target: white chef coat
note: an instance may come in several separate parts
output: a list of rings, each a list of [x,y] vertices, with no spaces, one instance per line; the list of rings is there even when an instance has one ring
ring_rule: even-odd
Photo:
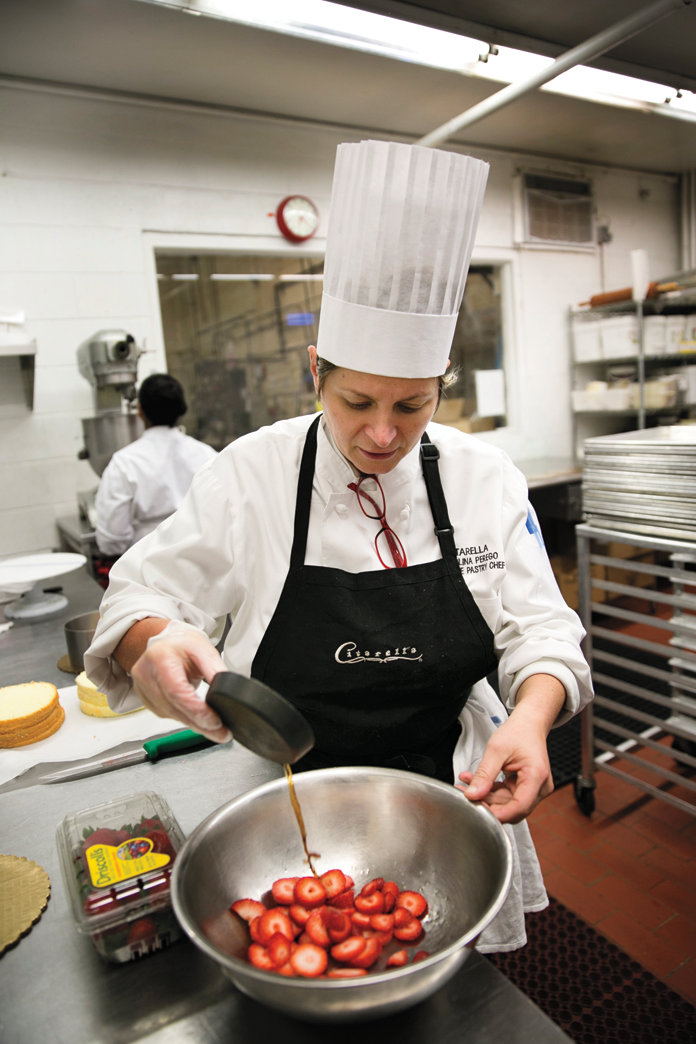
[[[233,619],[222,656],[227,669],[249,676],[254,656],[277,605],[288,572],[300,460],[311,415],[280,422],[239,439],[199,471],[179,510],[128,552],[112,569],[93,643],[84,660],[90,679],[108,695],[111,708],[122,711],[140,705],[128,675],[109,655],[133,623],[148,616],[183,620],[217,639],[227,613]],[[564,604],[553,575],[534,514],[528,503],[526,481],[504,452],[455,429],[431,423],[426,430],[440,453],[440,472],[464,578],[494,637],[502,698],[511,710],[521,683],[534,673],[555,675],[566,688],[566,704],[556,724],[566,721],[592,698],[590,672],[578,645],[584,633],[577,615]],[[350,464],[330,443],[322,424],[319,431],[305,564],[358,572],[379,568],[373,541],[380,523],[365,517],[347,483],[355,480]],[[410,566],[440,558],[417,445],[391,472],[379,477],[385,493],[387,518],[404,545]],[[527,824],[505,827],[515,852],[515,872],[510,899],[478,943],[481,950],[515,949],[525,943],[523,910],[540,910],[548,903]],[[474,688],[461,716],[463,732],[454,756],[455,771],[475,770],[489,737],[506,714],[488,683],[482,680]]]
[[[194,476],[201,466],[218,455],[211,447],[182,433],[179,428],[157,425],[146,429],[142,436],[113,455],[102,476],[95,502],[97,515],[96,538],[99,549],[106,555],[119,555],[154,529],[178,508],[187,492]]]

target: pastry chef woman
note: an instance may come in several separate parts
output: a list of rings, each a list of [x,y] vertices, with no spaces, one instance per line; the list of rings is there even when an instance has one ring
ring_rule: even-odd
[[[112,569],[100,622],[84,664],[91,679],[121,712],[144,702],[161,716],[173,717],[218,741],[230,738],[214,713],[194,692],[198,682],[226,669],[258,678],[291,700],[313,725],[317,745],[297,768],[366,764],[407,769],[451,782],[460,779],[468,797],[487,802],[507,830],[516,854],[513,887],[505,908],[479,941],[483,951],[515,949],[525,943],[523,911],[544,909],[548,901],[524,816],[552,789],[546,746],[547,731],[574,715],[591,697],[590,673],[579,648],[582,625],[560,596],[528,500],[525,480],[502,451],[457,430],[430,423],[443,385],[489,167],[468,156],[403,144],[370,141],[338,146],[318,343],[310,352],[312,372],[324,412],[277,423],[236,440],[198,473],[180,509],[126,553]],[[214,646],[227,613],[233,620],[221,659]],[[495,669],[509,716],[485,679]]]

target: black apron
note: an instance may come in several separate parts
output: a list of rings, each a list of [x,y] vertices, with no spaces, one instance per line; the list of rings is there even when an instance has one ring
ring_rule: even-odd
[[[314,475],[319,417],[309,428],[300,466],[290,567],[280,599],[253,661],[251,675],[282,694],[304,714],[315,732],[316,747],[293,767],[297,771],[342,765],[372,765],[406,769],[453,783],[453,752],[462,731],[458,718],[473,685],[497,667],[492,634],[462,577],[439,473],[437,449],[424,433],[421,445],[422,467],[442,559],[419,565],[357,573],[304,564]]]

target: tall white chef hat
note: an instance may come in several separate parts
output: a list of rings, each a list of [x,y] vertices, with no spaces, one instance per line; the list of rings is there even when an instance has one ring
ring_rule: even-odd
[[[332,194],[321,312],[317,346],[319,356],[341,367],[386,376],[422,378],[442,375],[446,370],[484,195],[489,166],[483,161],[451,152],[398,143],[365,141],[338,146]]]

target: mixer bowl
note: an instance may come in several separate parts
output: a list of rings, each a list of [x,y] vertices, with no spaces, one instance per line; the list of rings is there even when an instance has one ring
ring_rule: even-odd
[[[242,898],[265,899],[274,879],[308,874],[285,779],[275,780],[224,805],[199,825],[179,852],[172,879],[173,906],[185,931],[200,949],[219,963],[225,975],[245,994],[292,1017],[315,1021],[357,1021],[391,1014],[422,1001],[443,986],[464,964],[478,936],[499,912],[508,893],[512,872],[512,848],[502,827],[485,807],[471,804],[455,787],[408,772],[366,767],[325,769],[296,775],[295,784],[306,826],[310,851],[322,853],[316,867],[319,873],[338,867],[355,879],[356,891],[376,875],[396,881],[400,887],[423,892],[430,908],[424,923],[426,939],[411,950],[425,948],[432,956],[412,966],[384,969],[386,957],[404,944],[392,942],[367,977],[343,980],[288,978],[257,969],[244,960],[249,941],[246,925],[227,911],[232,902]]]
[[[100,478],[114,453],[139,438],[145,429],[142,421],[137,414],[108,413],[95,417],[82,419],[83,435],[89,463]]]

